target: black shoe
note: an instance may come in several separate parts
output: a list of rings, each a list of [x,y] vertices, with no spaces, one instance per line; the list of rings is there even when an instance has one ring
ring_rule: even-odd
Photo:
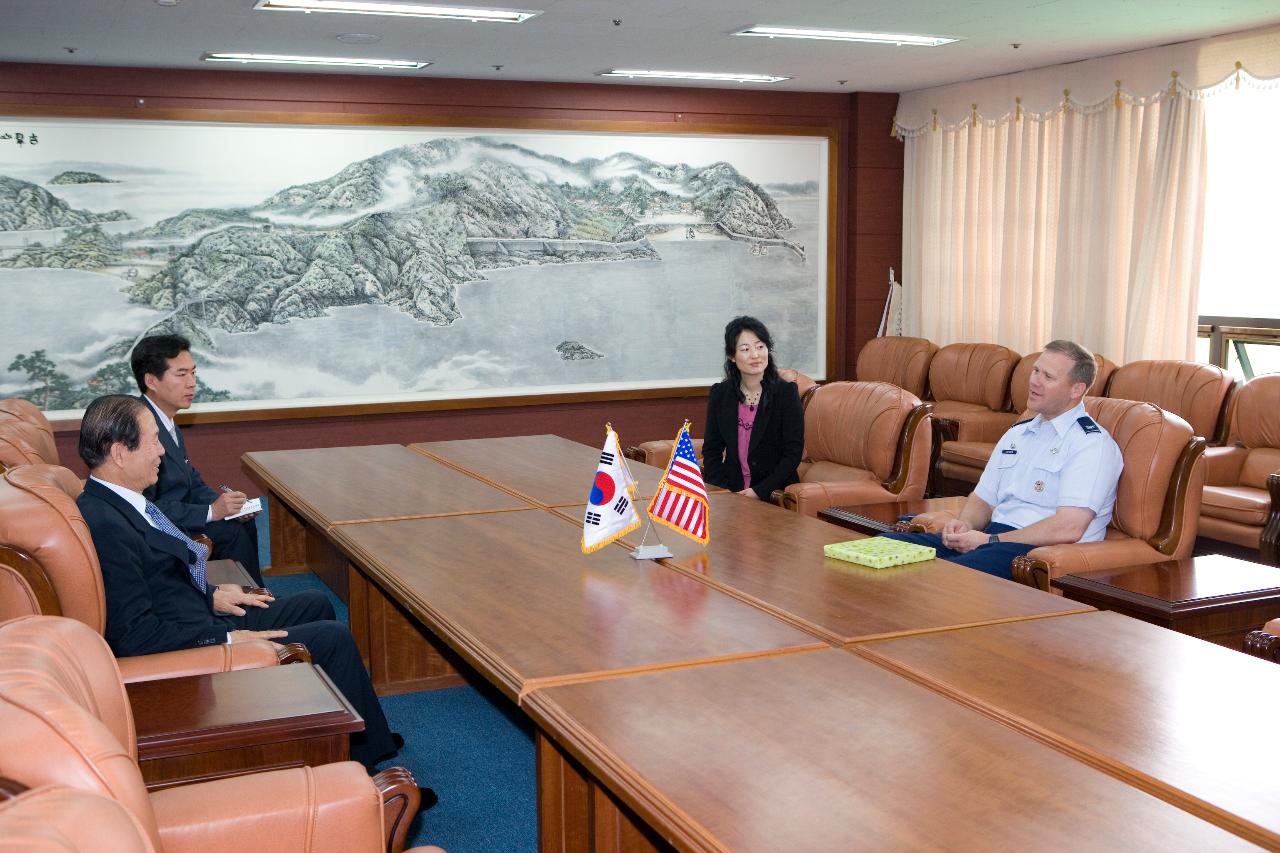
[[[431,787],[420,786],[421,801],[420,801],[419,812],[424,812],[430,809],[438,803],[438,797],[435,791]]]
[[[399,732],[392,732],[391,736],[396,753],[403,748],[405,744],[405,739]]]

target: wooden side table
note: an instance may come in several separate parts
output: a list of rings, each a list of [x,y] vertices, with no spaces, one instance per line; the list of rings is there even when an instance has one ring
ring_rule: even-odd
[[[1236,649],[1241,649],[1245,634],[1260,627],[1267,621],[1280,615],[1280,568],[1245,561],[1219,555],[1211,555],[1140,566],[1097,571],[1055,578],[1050,581],[1065,597],[1103,609],[1113,610],[1144,621]]]
[[[137,734],[139,766],[149,790],[265,770],[318,765],[348,759],[350,733],[363,730],[365,723],[319,667],[304,663],[127,684]]]
[[[964,496],[948,497],[851,506],[829,507],[818,511],[818,518],[870,536],[892,531],[900,516],[937,511],[948,511],[959,512],[968,498]]]

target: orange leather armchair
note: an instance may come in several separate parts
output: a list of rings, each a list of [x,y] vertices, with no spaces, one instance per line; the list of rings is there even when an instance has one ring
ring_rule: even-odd
[[[0,775],[31,788],[56,784],[109,798],[120,804],[138,822],[153,849],[170,853],[222,850],[251,850],[259,853],[402,850],[409,821],[416,811],[419,793],[410,773],[397,767],[370,778],[361,764],[351,762],[264,772],[148,792],[138,767],[132,713],[117,666],[104,640],[81,622],[60,617],[28,616],[0,624]]]
[[[775,503],[811,517],[826,506],[875,503],[922,498],[927,480],[932,436],[928,426],[928,405],[898,386],[880,382],[833,382],[815,389],[805,409],[805,452],[797,471],[800,481],[774,493]]]
[[[28,614],[62,615],[80,621],[101,635],[105,629],[106,611],[103,583],[91,535],[74,502],[83,485],[67,468],[34,463],[9,470],[0,479],[0,620]],[[120,659],[119,665],[127,682],[275,665],[282,660],[274,645],[266,640],[184,650]],[[297,655],[292,649],[285,657]]]
[[[51,433],[47,433],[32,424],[14,419],[0,420],[0,471],[19,466],[33,463],[58,464],[58,454]]]
[[[924,398],[931,362],[938,350],[937,345],[924,338],[897,336],[884,336],[871,339],[864,345],[857,358],[855,369],[856,380],[866,382],[886,382],[899,386],[919,398]]]
[[[1145,564],[1189,557],[1194,547],[1206,468],[1203,456],[1206,444],[1182,418],[1144,402],[1105,398],[1086,398],[1085,407],[1090,416],[1113,436],[1122,453],[1124,467],[1119,480],[1115,508],[1103,541],[1038,547],[1013,561],[1013,579],[1047,590],[1051,578],[1079,572]]]
[[[1219,367],[1193,362],[1170,360],[1147,360],[1128,363],[1116,369],[1106,390],[1107,397],[1149,402],[1182,418],[1189,423],[1195,435],[1206,438],[1210,444],[1219,444],[1223,440],[1227,420],[1226,411],[1234,384],[1232,377]]]
[[[1227,446],[1209,448],[1206,452],[1207,470],[1199,521],[1199,535],[1258,549],[1264,562],[1280,565],[1280,416],[1280,373],[1254,378],[1240,389],[1233,402]]]
[[[964,492],[963,484],[948,484],[937,479],[945,476],[939,467],[941,452],[951,442],[996,441],[1009,423],[1009,386],[1011,375],[1020,358],[1017,353],[1003,346],[992,344],[955,343],[941,348],[932,360],[929,371],[930,392],[933,398],[934,461],[932,466],[935,479],[930,490],[931,494]]]
[[[19,398],[5,398],[0,400],[0,421],[12,419],[27,422],[49,434],[52,439],[52,428],[49,422],[38,406],[26,400]]]
[[[1041,352],[1036,352],[1022,357],[1013,370],[1010,380],[1010,401],[1016,412],[996,412],[973,419],[965,428],[967,439],[946,442],[940,449],[937,466],[938,474],[950,480],[973,484],[977,483],[998,441],[1005,431],[1016,422],[1031,417],[1024,410],[1027,400],[1032,369]],[[1096,354],[1097,374],[1090,390],[1100,397],[1115,369],[1114,363]]]

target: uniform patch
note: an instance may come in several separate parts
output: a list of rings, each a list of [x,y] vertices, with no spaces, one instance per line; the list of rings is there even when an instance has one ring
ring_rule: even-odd
[[[1086,434],[1095,434],[1101,432],[1101,428],[1088,416],[1082,416],[1076,420]]]

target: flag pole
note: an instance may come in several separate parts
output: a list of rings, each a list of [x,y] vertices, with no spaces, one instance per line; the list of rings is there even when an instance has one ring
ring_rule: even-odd
[[[644,531],[640,545],[632,553],[632,558],[637,560],[673,557],[673,553],[663,544],[652,519],[648,517],[648,522]],[[654,532],[659,544],[646,546],[645,542],[651,529]]]

